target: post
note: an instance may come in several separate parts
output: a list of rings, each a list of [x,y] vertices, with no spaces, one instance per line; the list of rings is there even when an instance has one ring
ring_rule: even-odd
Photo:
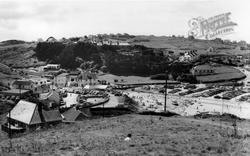
[[[11,140],[11,125],[10,121],[11,115],[11,108],[9,111],[9,118],[8,123],[9,133],[9,137]]]
[[[167,96],[167,84],[168,72],[166,70],[166,75],[165,80],[166,78],[165,85],[165,97],[164,108],[164,112],[166,112],[166,108]]]
[[[102,108],[103,117],[104,119],[104,102],[103,104],[103,110]]]
[[[21,99],[21,85],[19,85],[19,91],[20,101]]]
[[[12,148],[12,144],[11,139],[12,136],[11,135],[11,125],[10,121],[11,115],[11,108],[9,111],[9,119],[8,124],[9,122],[8,126],[9,130],[9,139],[10,145],[9,152]]]

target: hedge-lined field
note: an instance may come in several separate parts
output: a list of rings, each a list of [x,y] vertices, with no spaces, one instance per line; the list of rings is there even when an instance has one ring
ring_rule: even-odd
[[[215,82],[221,82],[233,80],[238,80],[242,79],[246,77],[246,75],[239,70],[233,67],[227,66],[216,66],[218,67],[213,67],[214,71],[215,69],[215,73],[214,75],[198,76],[197,77],[198,82],[208,83]]]

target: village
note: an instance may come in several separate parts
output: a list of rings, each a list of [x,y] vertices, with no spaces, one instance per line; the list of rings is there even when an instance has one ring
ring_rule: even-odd
[[[14,134],[27,131],[31,131],[52,125],[56,125],[60,123],[72,123],[96,116],[114,116],[115,114],[153,112],[169,112],[184,116],[193,116],[201,113],[222,114],[226,113],[235,115],[241,118],[250,119],[249,92],[249,70],[238,66],[238,70],[245,74],[246,78],[235,82],[191,84],[172,80],[153,80],[148,77],[130,76],[118,76],[110,74],[78,68],[74,71],[69,71],[61,68],[60,64],[48,64],[44,66],[16,69],[14,70],[23,77],[8,83],[10,89],[2,88],[0,93],[2,101],[13,107],[8,113],[4,124],[2,124],[2,130],[10,134]],[[196,76],[212,75],[216,72],[214,67],[210,65],[194,67],[190,72]],[[227,68],[222,67],[224,71]]]

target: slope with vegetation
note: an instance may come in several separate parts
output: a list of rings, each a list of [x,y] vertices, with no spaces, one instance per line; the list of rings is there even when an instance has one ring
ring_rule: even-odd
[[[230,122],[220,125],[219,121],[203,120],[179,117],[163,117],[155,116],[133,115],[124,115],[115,117],[94,119],[81,121],[74,124],[66,125],[61,125],[45,130],[39,130],[21,137],[12,139],[12,148],[8,148],[10,142],[5,135],[0,135],[0,151],[3,155],[7,154],[20,155],[90,155],[176,155],[249,155],[249,139],[240,132],[238,134],[238,138],[233,136],[234,132]],[[131,141],[124,141],[128,134],[131,134]],[[239,124],[250,124],[247,122],[238,123]]]

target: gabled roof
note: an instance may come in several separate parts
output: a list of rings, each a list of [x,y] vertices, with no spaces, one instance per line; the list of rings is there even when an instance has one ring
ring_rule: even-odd
[[[65,119],[65,121],[72,122],[76,121],[79,117],[84,117],[82,118],[87,117],[88,117],[88,115],[78,110],[77,111],[75,107],[73,107],[71,108],[67,111],[63,113],[63,115]]]
[[[38,108],[36,104],[34,103],[22,100],[21,99],[11,111],[11,115],[10,118],[29,125],[36,124],[37,124],[41,123],[41,119],[38,112]],[[9,117],[9,114],[6,116]]]
[[[61,102],[60,101],[60,96],[58,92],[54,91],[51,91],[47,93],[40,94],[40,99],[42,100],[46,100],[53,101],[57,103]]]
[[[45,122],[50,122],[61,121],[62,119],[61,115],[59,111],[60,110],[56,110],[44,111],[45,110],[42,111]]]

